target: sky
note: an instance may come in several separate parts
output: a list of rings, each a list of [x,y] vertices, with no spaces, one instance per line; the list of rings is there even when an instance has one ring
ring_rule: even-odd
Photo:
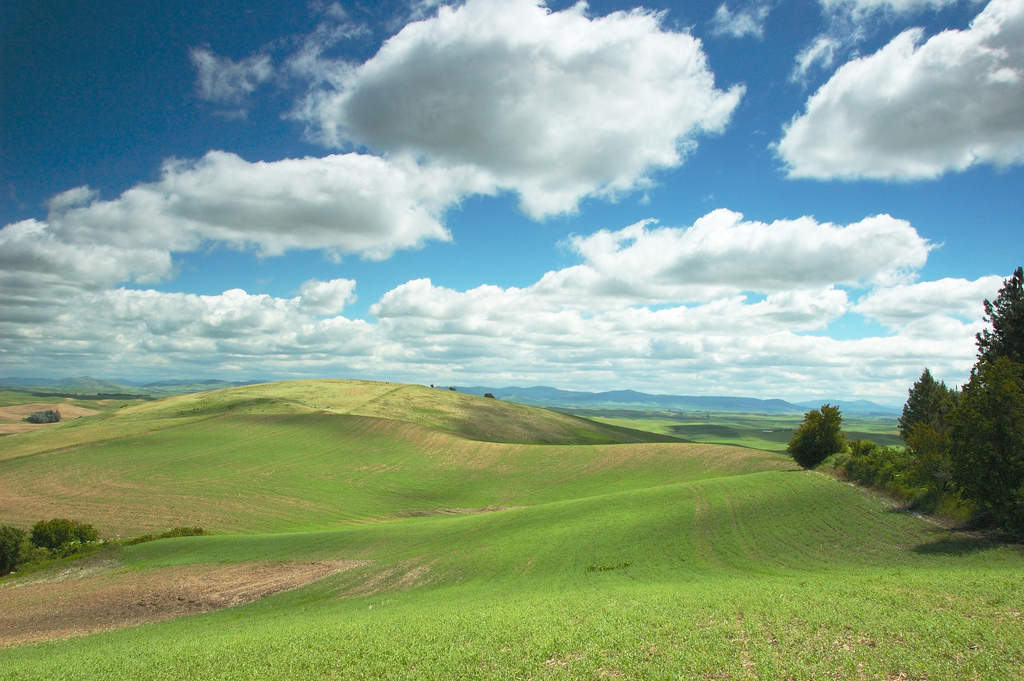
[[[898,405],[925,367],[950,384],[963,384],[975,359],[975,334],[984,327],[983,304],[1024,259],[1024,0],[733,0],[716,3],[499,0],[304,3],[162,0],[136,4],[12,0],[0,9],[0,376],[123,378],[129,380],[355,378],[446,385],[528,386],[793,399],[870,399]]]

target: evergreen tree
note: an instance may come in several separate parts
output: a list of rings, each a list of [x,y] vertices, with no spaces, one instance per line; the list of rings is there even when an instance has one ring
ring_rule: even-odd
[[[831,455],[844,450],[846,445],[844,436],[841,432],[842,417],[839,408],[824,404],[820,410],[811,410],[805,414],[805,421],[795,432],[789,443],[787,450],[802,467],[808,469],[814,468]]]
[[[1018,267],[1010,278],[1005,281],[994,303],[984,300],[985,320],[992,324],[992,330],[987,329],[977,334],[978,360],[994,363],[997,358],[1004,357],[1019,364],[1024,364],[1024,268]]]
[[[1003,525],[1017,531],[1024,530],[1024,272],[1019,266],[1011,278],[1005,280],[996,301],[984,301],[985,319],[993,326],[977,335],[978,359],[950,417],[951,425],[950,436],[952,481],[963,497],[995,515]]]
[[[954,405],[954,391],[948,388],[944,382],[936,382],[929,370],[925,368],[921,376],[908,391],[908,399],[903,408],[902,414],[898,421],[901,437],[907,442],[916,425],[925,424],[940,432],[944,431],[946,418]]]
[[[1014,530],[1024,530],[1024,366],[1002,357],[992,363],[981,361],[963,390],[956,409],[951,416],[952,468],[953,481],[962,494],[980,508],[993,514],[1006,526]]]

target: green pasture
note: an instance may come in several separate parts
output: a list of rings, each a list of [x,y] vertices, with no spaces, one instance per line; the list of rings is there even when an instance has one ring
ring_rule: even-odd
[[[892,507],[885,500],[819,473],[798,470],[784,455],[748,448],[676,442],[639,442],[631,431],[587,429],[573,443],[569,423],[525,407],[517,424],[500,433],[504,411],[483,421],[501,443],[468,438],[460,419],[500,403],[480,398],[467,409],[446,391],[414,392],[404,415],[380,385],[355,385],[359,399],[295,400],[258,391],[163,401],[0,440],[0,523],[47,502],[107,531],[198,523],[215,533],[110,549],[122,572],[178,565],[251,561],[355,560],[359,566],[305,587],[226,610],[75,639],[0,649],[3,679],[622,679],[1024,678],[1024,551],[1018,546],[947,530]],[[560,444],[520,443],[532,422],[563,439]],[[597,434],[635,440],[616,444],[583,444]]]
[[[575,410],[574,412],[601,423],[643,430],[696,442],[735,445],[784,453],[794,430],[804,421],[802,415],[767,415],[720,412],[694,413],[616,410],[612,412]],[[843,415],[843,430],[848,439],[872,440],[881,445],[904,446],[895,417],[859,416]]]

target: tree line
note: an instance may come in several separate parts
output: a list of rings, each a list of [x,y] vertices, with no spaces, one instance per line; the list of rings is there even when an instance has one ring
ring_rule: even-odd
[[[991,326],[976,335],[978,353],[968,381],[959,390],[935,379],[927,367],[910,389],[897,426],[907,447],[881,447],[869,441],[846,442],[840,430],[842,418],[838,408],[827,405],[809,412],[789,443],[789,451],[804,468],[814,468],[829,459],[833,469],[854,480],[882,488],[922,510],[950,512],[972,516],[975,521],[1017,533],[1024,533],[1024,268],[1019,267],[1003,285],[994,301],[984,300],[985,322]]]

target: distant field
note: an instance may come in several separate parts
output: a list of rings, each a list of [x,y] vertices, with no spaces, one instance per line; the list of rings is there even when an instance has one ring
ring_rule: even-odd
[[[803,420],[801,415],[785,416],[712,412],[706,413],[652,412],[617,410],[612,412],[601,410],[573,410],[573,413],[604,423],[675,436],[695,442],[738,445],[771,451],[784,452],[793,433]],[[894,417],[843,416],[843,429],[849,439],[871,440],[883,445],[904,446]]]
[[[0,648],[4,679],[266,679],[289,678],[350,679],[854,678],[877,679],[1024,678],[1024,551],[944,529],[892,508],[884,500],[818,473],[799,471],[786,456],[749,448],[678,442],[635,442],[644,436],[524,407],[510,411],[494,400],[381,384],[332,382],[257,386],[145,404],[31,433],[0,437],[0,522],[25,524],[63,509],[110,534],[198,522],[215,534],[142,543],[0,582],[0,624],[24,620],[33,598],[71,599],[83,594],[133,593],[121,606],[140,623],[175,593],[196,593],[197,609],[210,588],[175,586],[224,579],[217,594],[272,592],[267,580],[301,586],[236,607],[77,638]],[[522,442],[532,430],[558,445]],[[741,431],[737,422],[702,424]],[[479,440],[484,430],[505,443]]]

